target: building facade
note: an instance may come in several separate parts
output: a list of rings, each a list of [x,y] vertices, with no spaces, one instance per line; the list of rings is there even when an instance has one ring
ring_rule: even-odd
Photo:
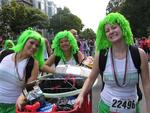
[[[32,2],[35,0],[16,0],[16,2],[23,4],[27,6],[31,6],[32,8],[33,4]]]
[[[43,13],[47,14],[49,18],[55,14],[57,13],[57,8],[53,1],[47,0],[33,0],[33,7],[40,9]]]
[[[15,1],[26,6],[30,6],[41,10],[41,11],[47,15],[48,15],[49,19],[50,18],[57,13],[57,8],[54,2],[50,0],[17,0]],[[49,34],[46,29],[40,29],[39,31],[41,32],[44,37],[48,37],[49,35]],[[0,0],[0,7],[5,4],[9,4],[12,0]]]

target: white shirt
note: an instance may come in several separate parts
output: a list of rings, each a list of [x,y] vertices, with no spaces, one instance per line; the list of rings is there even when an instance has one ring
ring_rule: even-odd
[[[24,78],[23,81],[21,81],[19,80],[14,61],[13,62],[12,58],[15,53],[11,53],[13,54],[10,54],[3,58],[3,59],[0,64],[0,103],[16,103],[16,101],[19,95],[21,94],[22,90],[25,80]],[[25,59],[17,63],[18,66],[18,70],[20,76],[21,74],[21,78],[23,78],[24,74],[25,67],[27,63],[27,59]]]
[[[137,102],[138,98],[137,93],[136,86],[138,82],[139,78],[138,79],[138,74],[137,69],[136,69],[132,60],[130,52],[129,51],[128,58],[127,69],[126,82],[125,86],[121,87],[117,86],[113,73],[112,67],[110,54],[110,50],[109,50],[107,59],[106,66],[103,76],[103,80],[105,83],[104,88],[100,95],[101,95],[101,99],[108,105],[111,106],[113,98],[125,98],[123,99],[131,98]],[[123,58],[125,59],[114,59],[115,65],[115,69],[117,77],[118,80],[121,85],[123,82],[124,73],[125,69],[125,60],[127,59]]]

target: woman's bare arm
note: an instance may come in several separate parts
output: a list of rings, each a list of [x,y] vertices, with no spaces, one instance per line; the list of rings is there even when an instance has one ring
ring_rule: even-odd
[[[148,113],[150,113],[150,77],[149,72],[148,59],[146,53],[143,51],[145,50],[139,49],[141,58],[141,76],[142,84],[144,92],[146,102],[147,106],[147,109]]]

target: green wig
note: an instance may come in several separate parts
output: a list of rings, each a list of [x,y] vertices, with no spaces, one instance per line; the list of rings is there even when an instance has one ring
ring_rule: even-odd
[[[10,49],[9,45],[13,46],[10,48],[13,48],[15,46],[12,40],[5,40],[4,47],[5,51],[6,49]]]
[[[78,50],[79,52],[78,44],[77,46],[77,41],[73,35],[70,31],[65,31],[67,30],[58,32],[54,38],[52,45],[52,47],[54,50],[54,55],[57,56],[61,57],[65,62],[66,60],[65,56],[61,48],[60,47],[60,40],[64,38],[67,38],[70,44],[71,48],[71,53],[72,55],[76,53]]]
[[[44,38],[37,32],[33,30],[31,29],[33,28],[30,28],[28,29],[23,32],[22,32],[17,41],[17,42],[16,46],[12,48],[15,52],[21,52],[23,49],[25,45],[28,40],[29,39],[33,39],[38,41],[39,42],[39,46],[37,51],[36,52],[33,56],[39,63],[39,66],[41,69],[44,64],[44,56],[45,42]]]
[[[112,24],[110,25],[117,24],[121,27],[121,29],[123,34],[123,38],[125,42],[127,45],[131,45],[134,44],[132,31],[131,30],[128,20],[121,14],[117,12],[115,13],[111,13],[106,16],[102,21],[100,21],[97,31],[96,36],[96,52],[98,52],[102,49],[104,49],[108,48],[112,46],[111,42],[109,41],[105,33],[105,25],[108,24]]]

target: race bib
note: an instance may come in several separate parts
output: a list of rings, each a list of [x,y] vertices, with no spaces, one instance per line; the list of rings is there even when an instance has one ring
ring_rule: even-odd
[[[110,111],[112,113],[136,113],[136,108],[135,110],[136,106],[136,103],[134,99],[128,99],[130,98],[126,99],[123,99],[113,98],[111,102]]]

